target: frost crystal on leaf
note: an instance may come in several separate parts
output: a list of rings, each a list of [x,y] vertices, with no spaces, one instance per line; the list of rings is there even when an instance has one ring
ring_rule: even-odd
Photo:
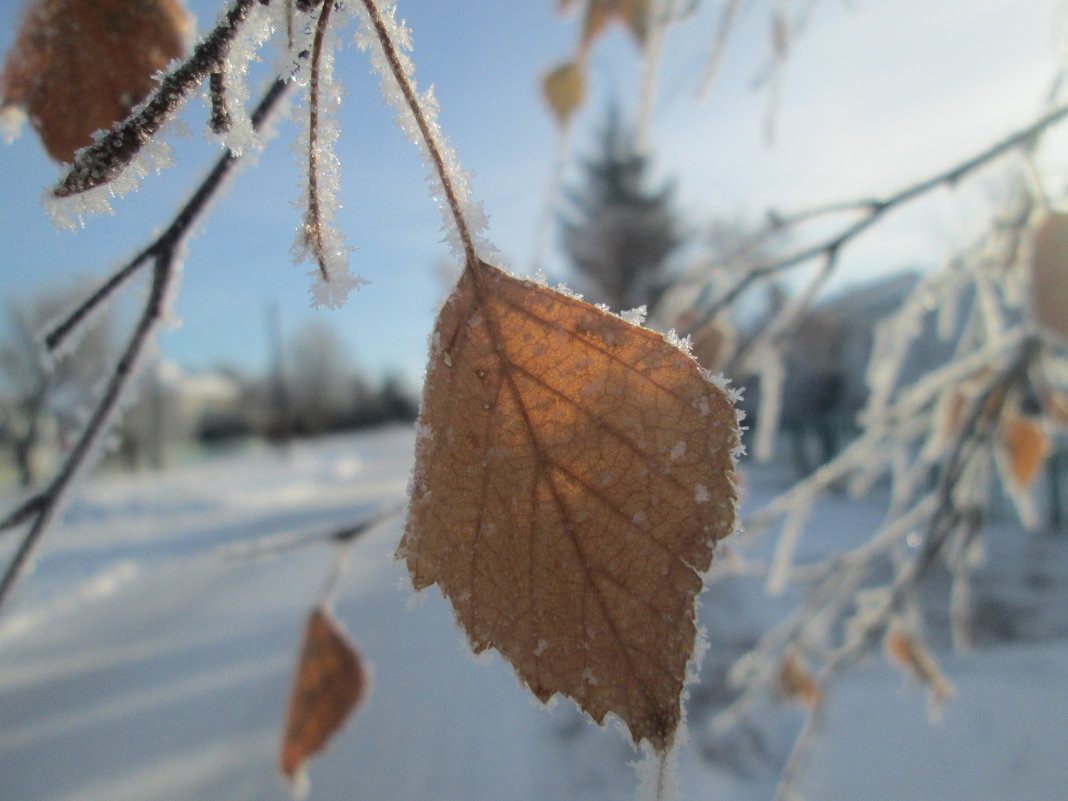
[[[647,316],[647,307],[643,305],[636,308],[621,312],[619,316],[626,322],[636,326],[643,326]]]

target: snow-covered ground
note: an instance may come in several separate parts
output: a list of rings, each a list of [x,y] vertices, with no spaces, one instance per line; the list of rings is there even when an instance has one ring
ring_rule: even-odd
[[[30,577],[0,620],[0,798],[4,801],[267,801],[291,797],[273,768],[282,716],[304,617],[320,596],[338,550],[324,542],[265,553],[240,546],[330,531],[403,501],[414,441],[410,429],[395,429],[295,446],[287,455],[264,449],[151,475],[105,477],[80,487]],[[635,795],[634,753],[620,731],[589,726],[568,702],[540,709],[499,659],[480,664],[469,656],[444,602],[433,589],[413,603],[400,566],[388,557],[401,532],[395,515],[354,544],[338,593],[335,610],[374,667],[374,688],[367,704],[310,769],[311,799],[395,801],[599,801]],[[967,655],[937,654],[957,691],[938,724],[929,723],[925,693],[903,684],[900,671],[877,658],[849,672],[832,693],[828,722],[801,787],[808,800],[1060,801],[1068,782],[1068,536],[1026,535],[1008,525],[991,539],[988,567],[978,581],[980,647]],[[682,799],[769,799],[779,765],[801,718],[797,709],[769,702],[754,724],[722,737],[711,733],[708,710],[723,692],[713,685],[694,691],[690,739],[679,755]],[[703,598],[702,614],[711,635],[707,677],[754,640],[783,607],[738,580],[716,583]],[[863,535],[879,513],[878,507],[834,498],[818,513],[824,549]],[[782,476],[751,472],[752,502],[757,503]]]

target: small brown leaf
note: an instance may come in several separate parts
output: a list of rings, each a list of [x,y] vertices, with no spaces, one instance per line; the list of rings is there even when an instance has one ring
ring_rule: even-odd
[[[406,560],[416,590],[436,583],[451,602],[475,652],[496,648],[541,701],[557,693],[571,697],[599,723],[611,711],[626,723],[635,742],[644,739],[661,752],[670,746],[680,718],[680,697],[696,636],[694,604],[717,541],[735,529],[734,452],[740,441],[736,414],[726,390],[706,379],[692,358],[658,335],[541,285],[516,279],[482,262],[468,266],[438,317],[426,382],[409,517],[397,556]]]
[[[582,65],[576,62],[567,62],[558,66],[546,75],[543,81],[543,95],[560,126],[565,127],[576,109],[582,104],[585,96],[585,79]]]
[[[779,690],[785,698],[803,705],[809,708],[815,708],[821,699],[821,691],[806,665],[796,653],[792,652],[786,654],[780,666],[779,683]]]
[[[1031,486],[1051,448],[1050,441],[1044,430],[1041,420],[1019,416],[1012,416],[1004,422],[1005,446],[1013,479],[1018,486],[1025,488]]]
[[[621,7],[628,0],[587,0],[586,12],[581,40],[581,47],[583,51],[587,50],[592,42],[601,34],[614,17],[621,15]]]
[[[0,97],[4,106],[23,106],[50,156],[60,161],[73,161],[75,151],[91,143],[93,133],[121,121],[156,85],[154,75],[184,53],[192,22],[180,0],[32,0],[25,9],[18,35],[7,57],[0,78]]]
[[[948,700],[953,694],[953,687],[943,675],[934,658],[922,642],[910,633],[901,624],[895,624],[889,629],[885,639],[884,646],[887,657],[905,669],[912,678],[928,687],[933,702],[940,704]]]
[[[623,0],[620,6],[619,15],[625,25],[640,45],[644,45],[648,37],[651,22],[652,8],[650,0]]]
[[[1034,236],[1032,260],[1031,311],[1036,323],[1060,337],[1062,341],[1068,342],[1068,214],[1051,214],[1038,228]]]
[[[329,611],[321,606],[308,617],[297,671],[290,696],[279,761],[280,770],[290,781],[297,777],[307,758],[318,752],[341,726],[352,710],[361,703],[367,692],[368,678],[360,656]]]
[[[771,34],[771,40],[772,52],[775,59],[780,62],[785,60],[788,54],[791,38],[791,29],[789,23],[781,14],[777,13],[772,17]]]

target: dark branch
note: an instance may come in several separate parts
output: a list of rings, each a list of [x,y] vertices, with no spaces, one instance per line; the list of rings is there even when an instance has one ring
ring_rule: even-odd
[[[103,302],[129,278],[163,249],[171,246],[175,240],[184,237],[229,173],[233,164],[238,159],[228,150],[221,158],[163,234],[116,272],[45,337],[45,344],[50,351],[55,351],[92,311]],[[287,81],[280,78],[274,81],[251,115],[251,123],[257,131],[288,87]]]
[[[189,59],[169,73],[141,109],[93,144],[81,151],[76,160],[52,191],[54,197],[69,197],[107,183],[117,178],[178,108],[193,89],[208,75],[221,69],[233,41],[257,0],[235,0],[233,5],[219,24],[195,48]]]
[[[87,464],[90,455],[105,431],[123,391],[136,371],[137,362],[158,323],[173,280],[175,264],[181,243],[206,210],[240,157],[227,150],[163,233],[140,254],[100,288],[49,336],[49,347],[54,347],[84,319],[91,309],[102,302],[127,278],[148,260],[153,261],[153,277],[150,291],[134,330],[108,381],[103,395],[77,441],[46,488],[1,521],[0,529],[33,520],[10,561],[0,582],[0,609],[25,570],[73,480]],[[267,91],[252,115],[253,127],[258,129],[285,92],[287,80],[277,79]]]

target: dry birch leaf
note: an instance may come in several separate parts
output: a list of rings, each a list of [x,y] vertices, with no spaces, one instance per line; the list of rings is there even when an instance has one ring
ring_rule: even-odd
[[[368,682],[366,671],[359,655],[331,614],[324,607],[314,610],[307,620],[300,658],[290,697],[279,760],[280,771],[290,780],[296,779],[308,757],[318,752],[341,726],[349,714],[365,698]]]
[[[624,0],[587,0],[586,12],[580,45],[581,51],[586,51],[594,40],[601,34],[612,19],[621,14]]]
[[[519,677],[542,702],[557,693],[571,697],[599,723],[610,711],[625,721],[635,742],[644,739],[662,753],[669,747],[680,719],[680,697],[696,636],[694,604],[716,543],[735,528],[734,453],[740,442],[736,414],[727,391],[706,379],[692,358],[656,334],[538,284],[513,278],[484,263],[469,266],[438,317],[426,382],[409,517],[398,555],[406,560],[416,590],[436,583],[451,602],[475,652],[495,647],[515,668]]]
[[[821,698],[821,692],[816,682],[808,668],[796,653],[791,652],[785,655],[780,666],[779,679],[779,689],[783,696],[788,699],[810,708],[815,708]]]
[[[649,0],[588,0],[579,51],[585,52],[596,38],[601,35],[612,20],[617,19],[626,27],[635,38],[639,45],[644,44],[649,28],[652,8]],[[566,11],[566,6],[562,4],[557,10]]]
[[[899,624],[895,624],[889,629],[884,642],[885,652],[889,659],[904,668],[913,679],[927,686],[931,693],[931,700],[937,705],[946,702],[953,694],[953,687],[943,675],[934,658],[921,641],[908,632]]]
[[[582,104],[585,94],[585,79],[582,66],[576,62],[566,62],[553,69],[544,77],[542,89],[545,99],[560,126],[565,127],[576,109]]]
[[[1032,262],[1031,310],[1034,321],[1049,331],[1059,335],[1062,341],[1068,342],[1068,214],[1053,214],[1038,227],[1034,239]]]
[[[49,154],[58,161],[73,161],[76,150],[91,144],[94,131],[108,129],[121,120],[156,86],[155,74],[184,53],[192,24],[181,0],[32,0],[25,10],[18,35],[7,57],[0,80],[0,97],[4,106],[23,106]]]
[[[648,37],[652,13],[651,0],[625,0],[621,5],[619,13],[625,25],[635,38],[639,45],[644,45]]]
[[[1031,486],[1051,448],[1049,439],[1045,432],[1041,421],[1033,418],[1014,416],[1005,422],[1004,434],[1005,438],[1005,446],[1013,479],[1018,486],[1026,488]]]

